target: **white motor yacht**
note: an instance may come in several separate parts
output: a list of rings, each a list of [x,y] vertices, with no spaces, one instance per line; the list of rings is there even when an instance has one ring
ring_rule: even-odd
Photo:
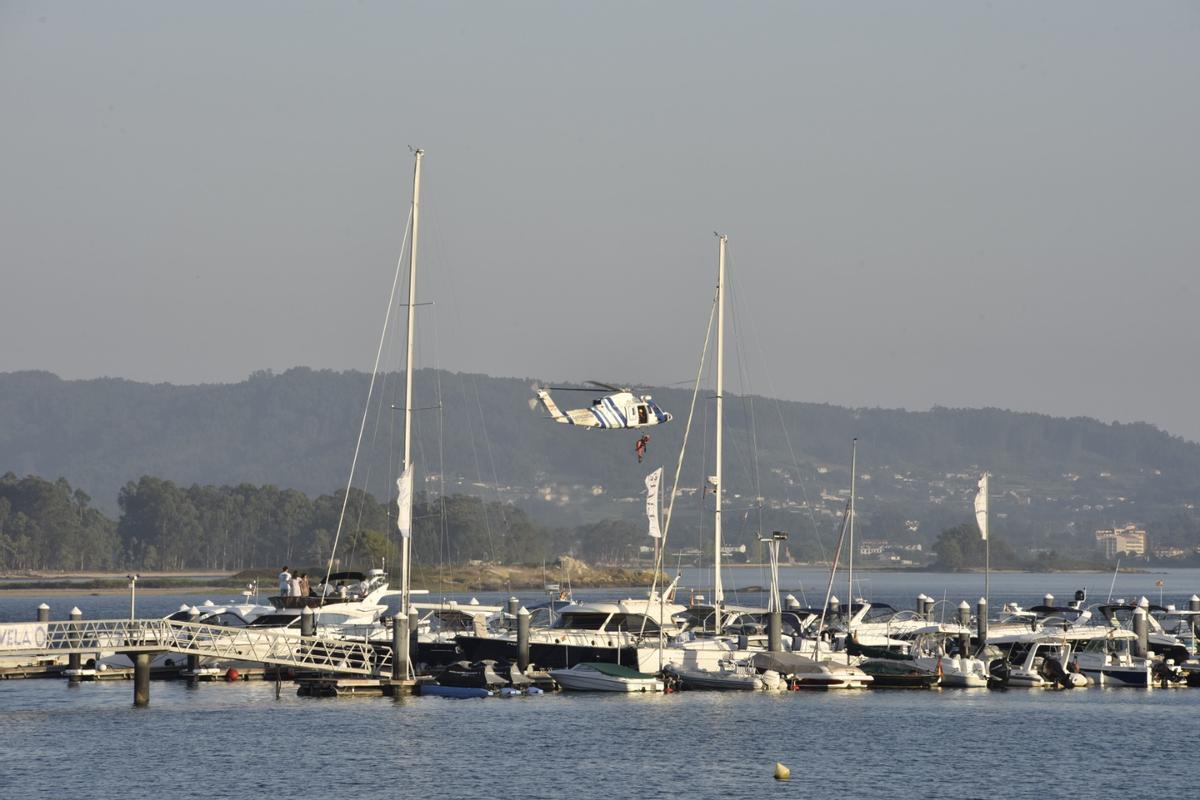
[[[1137,638],[1132,631],[1121,629],[1085,628],[1068,633],[1074,642],[1072,662],[1096,684],[1102,686],[1132,686],[1148,688],[1153,687],[1153,663],[1151,659],[1139,657],[1133,654],[1133,646]]]
[[[531,629],[529,660],[542,668],[567,669],[579,663],[598,662],[621,664],[643,672],[658,672],[660,664],[660,635],[668,638],[678,634],[682,629],[671,617],[684,611],[686,607],[667,601],[661,601],[656,595],[646,599],[628,599],[616,602],[573,603],[558,609],[555,621],[550,627]],[[517,661],[517,637],[515,631],[500,635],[459,635],[456,640],[465,657],[473,661],[488,659]]]

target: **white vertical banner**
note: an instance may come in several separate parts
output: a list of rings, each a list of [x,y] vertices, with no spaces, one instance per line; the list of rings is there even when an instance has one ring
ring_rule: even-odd
[[[989,482],[989,475],[984,473],[978,483],[978,490],[976,495],[974,504],[977,523],[980,531],[982,540],[988,540],[988,526],[989,506],[988,502]]]
[[[410,463],[396,482],[398,491],[397,504],[398,508],[397,525],[402,537],[407,538],[411,535],[412,521],[412,464]]]
[[[645,483],[647,495],[646,502],[646,511],[649,527],[649,536],[653,538],[662,538],[659,523],[659,485],[664,469],[660,467],[645,477]]]

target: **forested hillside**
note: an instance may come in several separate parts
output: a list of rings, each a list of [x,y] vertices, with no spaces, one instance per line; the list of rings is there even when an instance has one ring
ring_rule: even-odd
[[[1029,546],[1085,546],[1095,527],[1130,521],[1150,525],[1156,543],[1200,544],[1195,507],[1200,501],[1200,447],[1143,423],[1115,424],[988,409],[913,411],[855,409],[727,395],[726,481],[731,539],[747,540],[761,527],[821,534],[827,547],[848,490],[850,441],[859,439],[860,510],[864,535],[932,542],[942,529],[970,520],[970,498],[978,471],[991,470],[998,534]],[[315,497],[345,485],[367,394],[368,374],[295,368],[280,374],[260,373],[236,384],[178,386],[109,379],[67,382],[45,372],[0,374],[0,471],[65,479],[94,498],[92,504],[115,519],[123,486],[148,475],[182,486],[273,486]],[[584,431],[554,424],[528,406],[531,380],[420,370],[416,380],[414,455],[419,485],[432,495],[472,495],[522,508],[534,522],[557,530],[614,518],[636,520],[643,475],[661,464],[671,476],[681,441],[691,392],[675,389],[654,389],[655,399],[677,417],[670,425],[652,428],[648,463],[636,463],[633,432]],[[364,449],[354,484],[381,499],[393,497],[402,407],[398,375],[381,377],[367,422]],[[711,471],[712,405],[704,394],[680,483],[687,490],[678,509],[684,543],[703,542],[702,481]],[[589,394],[561,395],[563,406],[588,403]]]

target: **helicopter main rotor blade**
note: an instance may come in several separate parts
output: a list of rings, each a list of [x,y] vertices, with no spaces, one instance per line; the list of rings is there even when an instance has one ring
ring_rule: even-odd
[[[615,392],[629,391],[628,388],[614,386],[610,384],[592,380],[588,380],[586,383]]]

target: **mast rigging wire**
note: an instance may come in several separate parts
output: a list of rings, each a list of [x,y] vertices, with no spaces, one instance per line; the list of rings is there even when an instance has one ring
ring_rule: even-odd
[[[393,282],[390,293],[379,343],[368,388],[368,393],[357,439],[346,490],[344,495],[334,540],[331,548],[323,583],[327,586],[332,569],[334,557],[343,527],[350,493],[353,483],[366,425],[371,406],[371,401],[386,339],[392,309],[394,305],[404,261],[403,255],[408,242],[412,219],[412,207],[411,204]],[[323,592],[318,607],[318,613],[324,602]]]

